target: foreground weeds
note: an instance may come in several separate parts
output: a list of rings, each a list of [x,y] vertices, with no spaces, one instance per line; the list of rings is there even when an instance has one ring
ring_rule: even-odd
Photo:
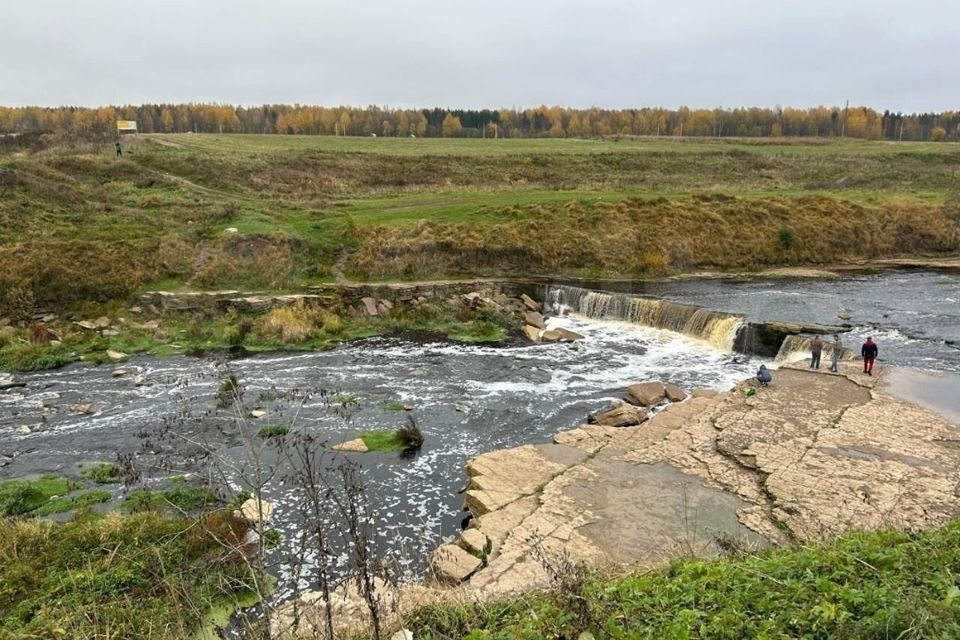
[[[159,639],[194,637],[210,607],[246,596],[247,567],[234,557],[234,552],[207,527],[191,526],[189,519],[150,512],[127,516],[113,514],[103,517],[82,515],[70,522],[58,524],[44,521],[0,520],[0,638],[100,638]]]
[[[595,574],[572,590],[567,580],[552,592],[484,605],[440,605],[422,610],[406,623],[419,639],[449,639],[575,638],[585,630],[600,638],[698,639],[787,638],[856,640],[875,639],[936,639],[960,637],[960,520],[939,529],[915,534],[890,532],[850,533],[836,540],[812,546],[774,550],[758,555],[734,555],[714,561],[688,559],[675,563],[666,570],[611,579]]]

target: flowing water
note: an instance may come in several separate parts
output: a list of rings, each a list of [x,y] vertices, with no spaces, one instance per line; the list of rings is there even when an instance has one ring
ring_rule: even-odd
[[[579,343],[493,347],[414,342],[381,338],[361,341],[324,352],[263,355],[229,362],[229,367],[246,388],[246,399],[270,412],[260,423],[285,422],[324,439],[342,440],[369,429],[392,429],[405,423],[406,414],[384,411],[382,404],[399,401],[410,406],[427,439],[422,451],[414,458],[372,453],[359,455],[378,522],[381,547],[398,555],[400,566],[407,578],[422,575],[429,550],[458,533],[464,462],[478,453],[525,443],[549,441],[555,432],[574,427],[636,380],[659,379],[685,387],[729,388],[755,371],[758,360],[729,352],[744,321],[779,319],[836,324],[838,314],[849,316],[854,329],[847,339],[848,347],[868,333],[878,338],[883,361],[943,370],[960,370],[960,353],[944,341],[960,338],[960,283],[934,274],[894,273],[833,281],[730,282],[720,281],[648,284],[635,293],[660,296],[658,301],[620,293],[556,287],[548,291],[548,301],[574,314],[558,321],[586,337]],[[222,365],[207,359],[137,357],[122,366],[136,370],[115,379],[112,366],[78,366],[18,377],[27,386],[0,392],[0,479],[42,472],[72,472],[77,461],[114,460],[118,452],[143,451],[144,441],[137,434],[175,423],[182,437],[220,438],[226,455],[241,459],[241,441],[231,428],[231,412],[213,408],[215,394],[225,372]],[[356,397],[361,406],[348,424],[328,410],[317,396],[300,407],[269,399],[269,391],[323,387]],[[289,541],[297,520],[283,487],[273,487],[268,496],[276,505],[275,518]],[[83,402],[95,405],[93,415],[77,415],[70,408]],[[186,451],[174,467],[189,469]]]

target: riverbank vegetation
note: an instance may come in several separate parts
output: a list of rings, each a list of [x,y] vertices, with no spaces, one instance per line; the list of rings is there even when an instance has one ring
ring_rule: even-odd
[[[0,519],[0,636],[7,638],[75,638],[79,640],[102,638],[158,639],[195,637],[214,609],[226,607],[231,611],[239,604],[251,605],[255,600],[249,566],[238,560],[236,550],[247,526],[222,511],[223,527],[198,526],[188,518],[149,511],[130,515],[85,513],[68,522],[56,523],[40,520]]]
[[[556,571],[559,587],[550,593],[528,595],[496,603],[433,606],[421,610],[404,622],[417,639],[436,640],[455,638],[482,640],[525,638],[574,638],[586,631],[599,638],[701,639],[708,640],[751,638],[869,639],[894,638],[927,639],[960,637],[960,521],[953,521],[941,529],[914,533],[886,532],[851,532],[835,540],[805,547],[776,549],[756,555],[735,551],[730,556],[714,561],[688,559],[677,562],[667,569],[611,579],[575,571]]]
[[[69,306],[59,314],[52,314],[45,320],[31,319],[14,326],[0,327],[0,370],[27,372],[56,368],[74,362],[98,364],[121,361],[134,354],[172,355],[217,352],[247,353],[325,349],[343,342],[374,336],[415,332],[438,339],[475,343],[502,343],[518,330],[519,320],[509,314],[482,308],[478,310],[457,307],[446,301],[424,304],[415,309],[397,307],[388,314],[375,317],[353,314],[342,307],[325,308],[299,303],[264,311],[242,311],[218,308],[214,305],[186,310],[151,310],[114,301],[104,304],[80,303]],[[222,400],[228,405],[233,399],[227,389]]]

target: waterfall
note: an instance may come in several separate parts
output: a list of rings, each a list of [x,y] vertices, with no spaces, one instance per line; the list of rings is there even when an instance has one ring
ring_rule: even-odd
[[[810,352],[812,337],[803,335],[790,335],[785,338],[775,358],[776,363],[783,363],[796,362],[810,357]],[[823,345],[822,356],[822,362],[829,364],[833,351],[833,347],[831,341],[825,340]],[[854,357],[854,352],[848,349],[844,348],[841,354],[841,359],[846,360]]]
[[[549,287],[546,298],[556,315],[570,310],[581,315],[596,319],[620,320],[679,333],[706,341],[721,350],[732,351],[738,333],[744,326],[743,316],[713,311],[697,306],[618,293],[597,291],[578,287],[558,285]]]

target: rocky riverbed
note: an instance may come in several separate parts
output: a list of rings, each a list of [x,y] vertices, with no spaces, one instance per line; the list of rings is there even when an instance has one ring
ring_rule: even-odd
[[[880,376],[864,376],[856,363],[845,363],[839,375],[793,367],[781,368],[770,388],[755,390],[752,379],[723,394],[702,394],[671,405],[640,426],[624,428],[588,425],[555,434],[552,444],[526,445],[483,454],[468,461],[466,502],[478,516],[468,530],[433,553],[435,580],[455,587],[413,585],[391,594],[401,610],[436,599],[489,599],[550,585],[550,562],[581,562],[597,567],[655,567],[684,554],[714,555],[724,549],[821,540],[851,529],[890,528],[912,530],[937,526],[960,514],[960,428],[944,413],[891,395]],[[278,629],[290,619],[283,612],[275,619]]]

